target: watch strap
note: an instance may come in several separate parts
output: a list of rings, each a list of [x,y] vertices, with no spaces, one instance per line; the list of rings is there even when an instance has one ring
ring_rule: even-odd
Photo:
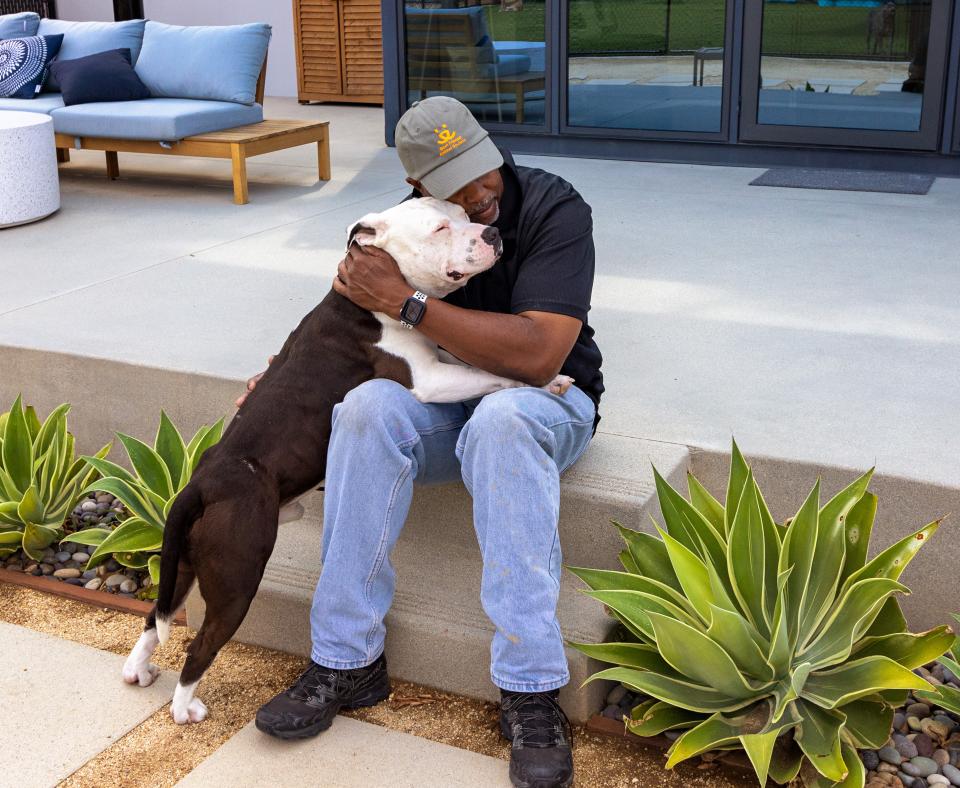
[[[410,297],[425,304],[427,300],[427,295],[418,290]],[[414,328],[416,324],[410,323],[403,319],[402,312],[400,322],[403,327],[410,330]],[[420,323],[419,319],[416,323]],[[422,318],[422,312],[421,314],[421,320]]]

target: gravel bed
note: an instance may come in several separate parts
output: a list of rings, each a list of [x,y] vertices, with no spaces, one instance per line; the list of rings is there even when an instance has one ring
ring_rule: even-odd
[[[960,717],[925,701],[919,701],[911,695],[895,713],[891,735],[885,746],[877,750],[861,750],[860,757],[867,771],[865,788],[960,788]],[[619,721],[630,714],[633,707],[647,699],[644,695],[632,693],[620,685],[613,688],[606,698],[602,716]],[[960,677],[956,677],[940,664],[935,662],[914,671],[934,685],[946,684],[960,689]],[[672,741],[678,739],[683,731],[667,731],[663,734]]]
[[[93,569],[87,569],[86,564],[96,548],[68,542],[60,544],[55,543],[45,550],[40,561],[36,561],[19,550],[7,558],[0,566],[7,571],[21,572],[35,576],[46,576],[65,583],[128,598],[145,598],[149,593],[151,582],[148,571],[125,568],[112,558]],[[92,492],[74,508],[64,526],[66,536],[88,527],[114,528],[128,515],[122,503],[111,494]]]

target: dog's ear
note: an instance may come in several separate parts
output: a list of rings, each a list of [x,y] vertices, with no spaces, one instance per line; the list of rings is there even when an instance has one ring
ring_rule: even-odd
[[[378,231],[374,221],[370,221],[370,217],[365,217],[347,227],[347,235],[348,235],[346,247],[348,250],[354,242],[362,245],[365,241],[370,242],[376,235]]]

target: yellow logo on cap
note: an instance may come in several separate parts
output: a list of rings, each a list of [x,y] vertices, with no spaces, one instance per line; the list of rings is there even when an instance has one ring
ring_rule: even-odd
[[[440,129],[434,129],[435,135],[440,157],[454,150],[465,142],[464,137],[454,130],[449,130],[447,124],[442,124]]]

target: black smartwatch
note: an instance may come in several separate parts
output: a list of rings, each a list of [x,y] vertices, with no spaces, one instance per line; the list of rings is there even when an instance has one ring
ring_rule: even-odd
[[[426,312],[426,305],[427,295],[417,290],[413,295],[406,300],[400,314],[400,321],[402,326],[408,329],[412,329],[421,322]]]

